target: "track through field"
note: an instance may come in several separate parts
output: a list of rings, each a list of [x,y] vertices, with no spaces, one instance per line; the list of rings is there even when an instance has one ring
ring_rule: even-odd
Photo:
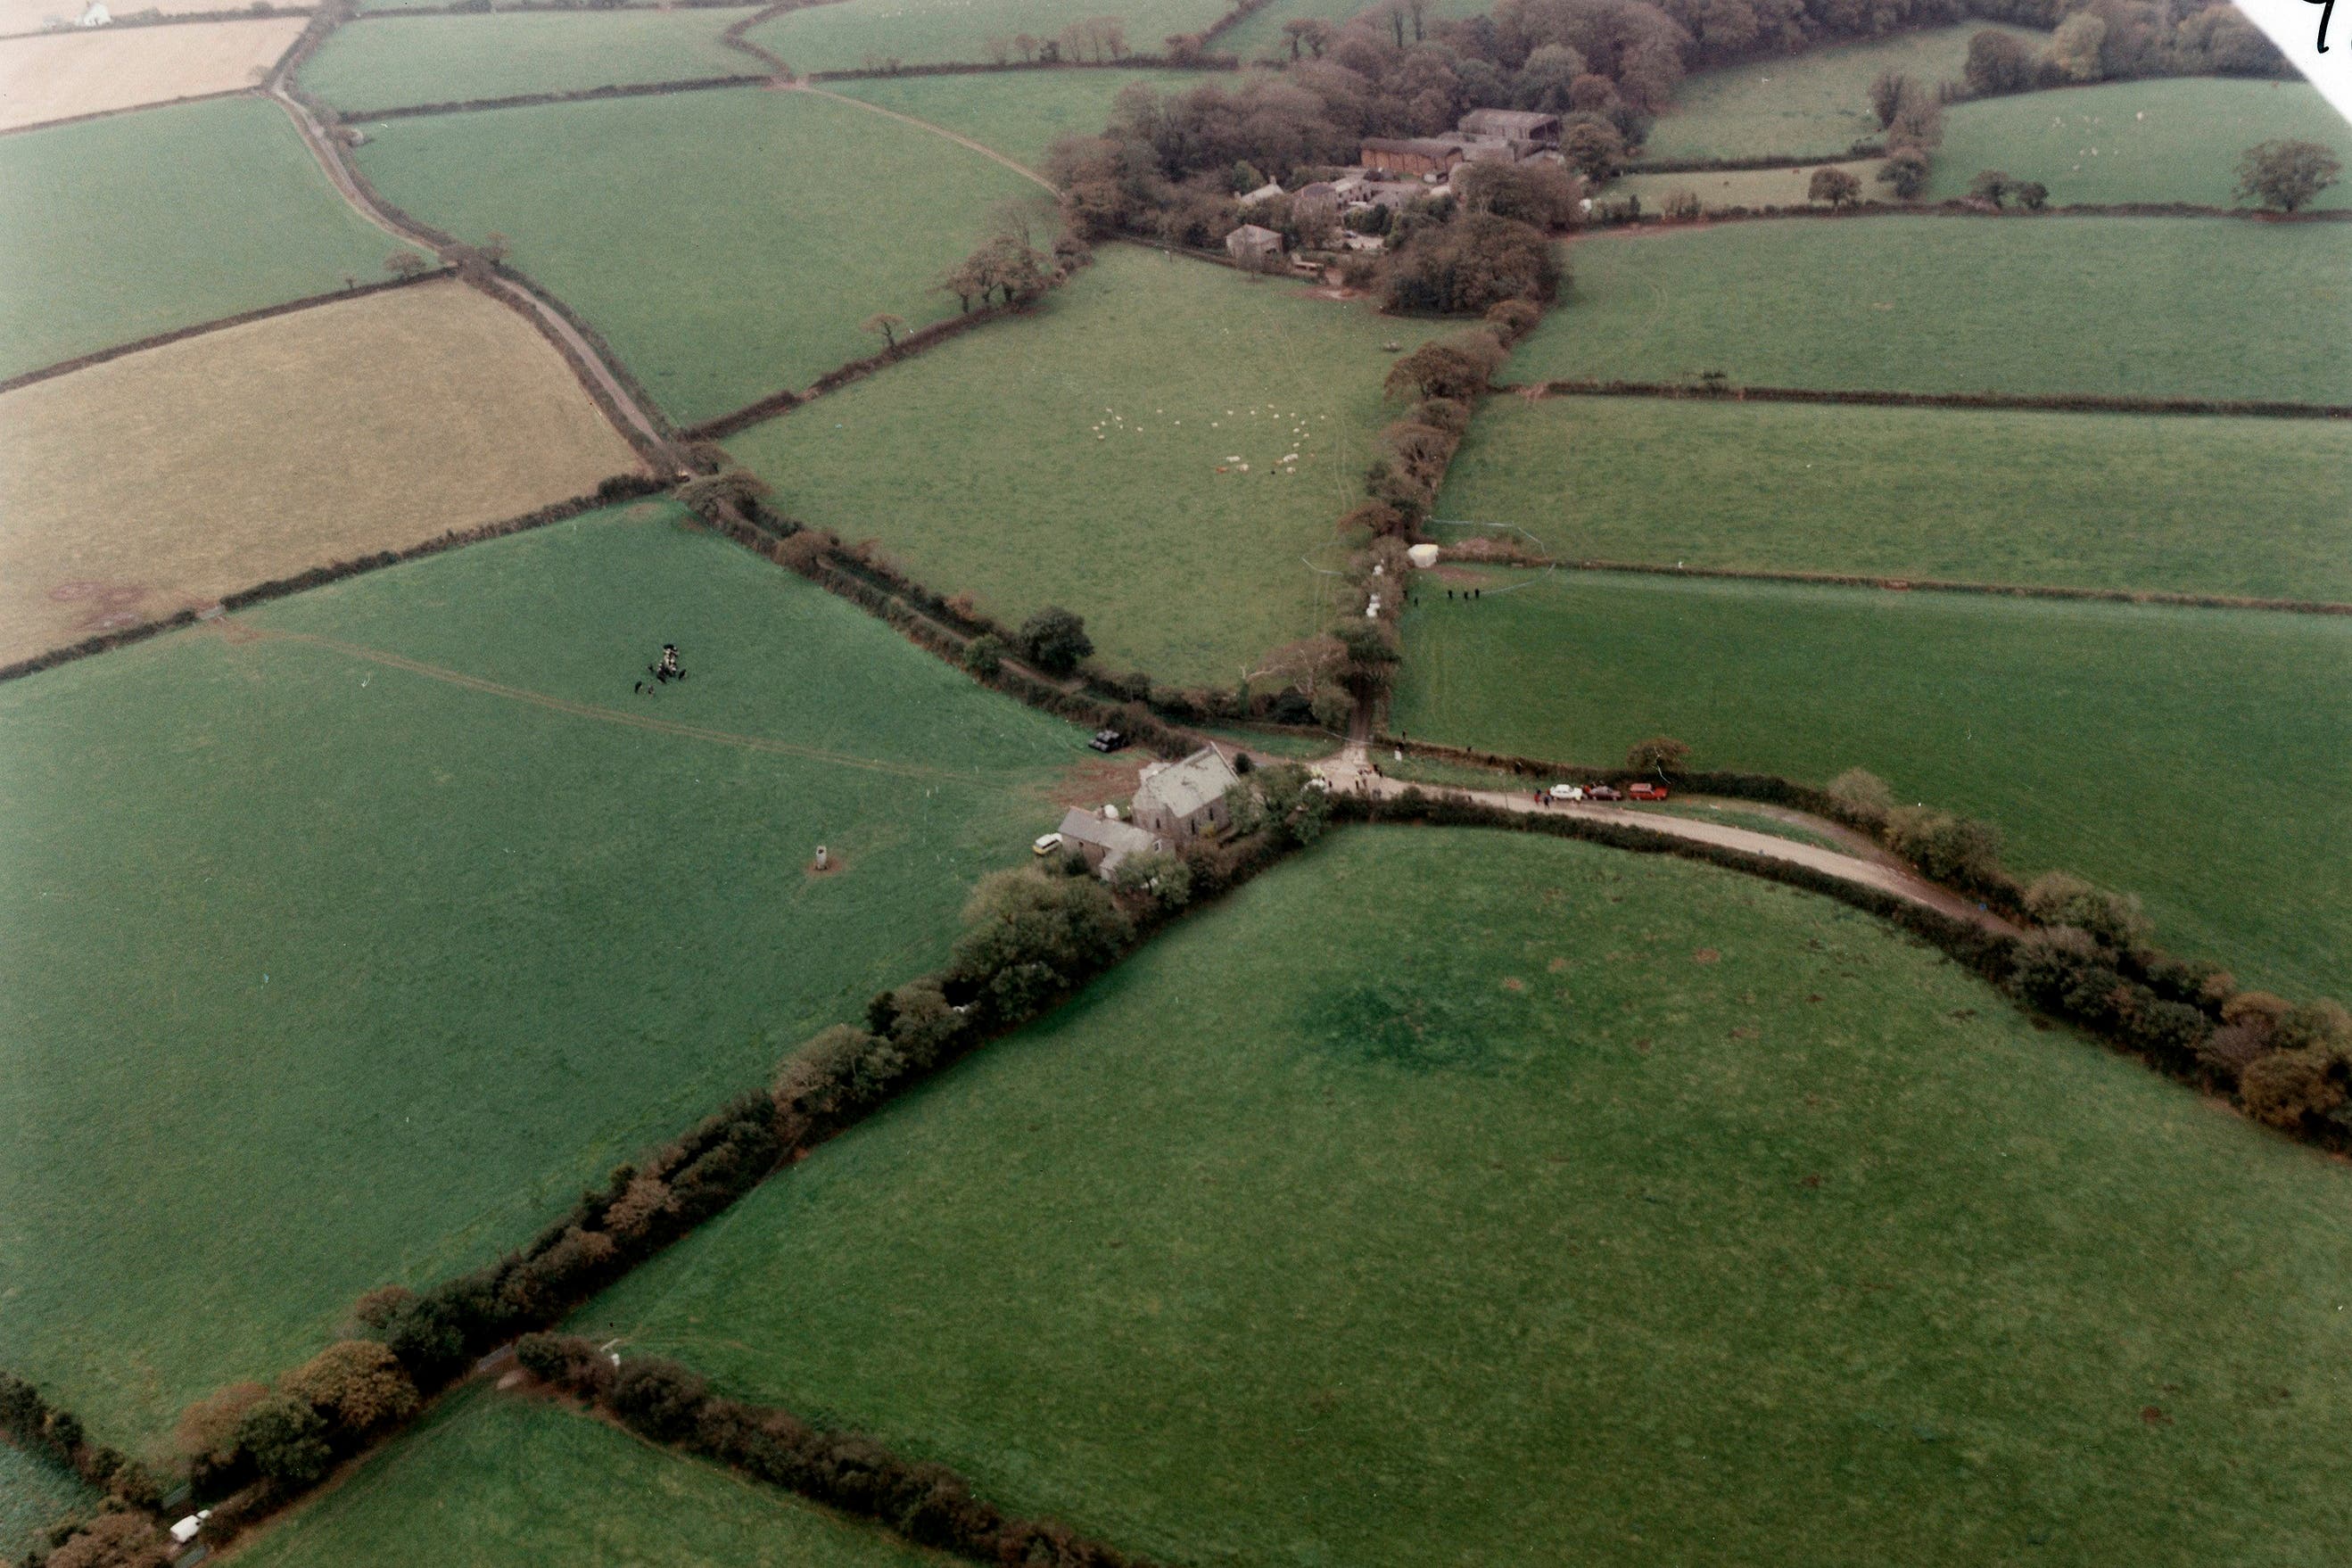
[[[866,758],[758,735],[732,731],[588,703],[507,685],[457,670],[316,634],[273,631],[223,617],[218,624],[232,643],[282,642],[310,646],[492,696],[523,702],[574,717],[764,753],[805,759],[894,776],[934,782],[989,783],[987,774]]]

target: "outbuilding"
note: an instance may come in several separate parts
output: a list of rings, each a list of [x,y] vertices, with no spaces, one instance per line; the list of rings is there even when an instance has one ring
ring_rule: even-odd
[[[1428,177],[1444,175],[1464,157],[1460,146],[1428,138],[1400,139],[1370,138],[1360,142],[1360,163],[1370,171]]]
[[[1255,225],[1243,225],[1225,236],[1224,247],[1230,256],[1237,260],[1248,262],[1283,255],[1285,247],[1280,232]]]
[[[1120,864],[1132,855],[1165,850],[1161,837],[1115,816],[1075,807],[1068,810],[1058,829],[1066,845],[1076,848],[1089,868],[1108,882],[1114,877]]]

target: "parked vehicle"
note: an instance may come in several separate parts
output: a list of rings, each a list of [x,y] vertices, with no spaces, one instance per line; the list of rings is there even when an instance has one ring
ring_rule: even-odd
[[[1058,832],[1050,832],[1036,838],[1033,844],[1033,853],[1038,856],[1046,856],[1062,847],[1066,841],[1063,835]]]
[[[1097,731],[1088,742],[1090,748],[1099,752],[1109,753],[1122,749],[1129,744],[1129,738],[1115,729],[1106,728]]]
[[[1623,793],[1612,786],[1605,784],[1597,784],[1587,788],[1585,797],[1589,800],[1612,802],[1625,799]]]
[[[1588,798],[1584,787],[1568,784],[1558,784],[1550,787],[1549,795],[1554,801],[1570,802],[1580,802]]]
[[[1664,785],[1647,782],[1638,782],[1631,784],[1627,792],[1629,798],[1635,801],[1662,802],[1669,799],[1669,790]]]

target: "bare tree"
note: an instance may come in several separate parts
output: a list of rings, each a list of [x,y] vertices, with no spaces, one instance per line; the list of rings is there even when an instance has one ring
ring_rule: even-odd
[[[888,312],[881,312],[868,317],[860,326],[863,331],[882,335],[886,337],[886,351],[895,350],[897,331],[905,328],[907,324],[903,317]]]

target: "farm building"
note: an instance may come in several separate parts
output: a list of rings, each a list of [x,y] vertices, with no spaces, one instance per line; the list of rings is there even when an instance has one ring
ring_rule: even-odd
[[[1278,183],[1269,181],[1258,187],[1244,194],[1237,198],[1243,204],[1253,204],[1277,199],[1286,194]]]
[[[1224,240],[1224,247],[1230,256],[1238,260],[1248,262],[1283,255],[1284,242],[1279,232],[1255,225],[1244,225],[1228,234]]]
[[[1133,803],[1133,815],[1140,827],[1175,843],[1222,830],[1231,818],[1223,795],[1240,778],[1213,745],[1208,745],[1172,763],[1153,763],[1143,768]]]
[[[1108,881],[1114,876],[1119,865],[1131,855],[1159,851],[1167,847],[1161,838],[1129,823],[1074,806],[1067,811],[1057,830],[1066,843],[1076,847],[1088,867]]]
[[[1464,157],[1461,148],[1449,142],[1428,138],[1402,139],[1370,138],[1361,142],[1360,161],[1367,169],[1384,173],[1422,176],[1444,175]]]
[[[1458,131],[1441,134],[1428,139],[1458,147],[1464,162],[1474,163],[1517,163],[1533,150],[1532,144],[1520,142],[1498,136],[1474,134]]]
[[[1558,147],[1561,135],[1561,121],[1558,116],[1540,112],[1483,109],[1465,114],[1458,123],[1458,132],[1468,136],[1498,139],[1523,148],[1517,155],[1523,158],[1534,150]]]

